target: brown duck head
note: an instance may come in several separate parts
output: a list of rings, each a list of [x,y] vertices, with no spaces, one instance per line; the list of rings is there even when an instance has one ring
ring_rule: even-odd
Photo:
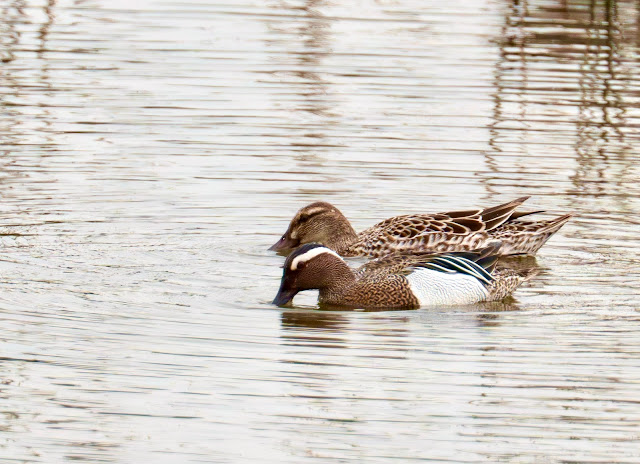
[[[283,273],[280,288],[272,304],[280,306],[284,305],[291,301],[298,292],[310,289],[323,289],[339,287],[353,280],[355,276],[343,259],[332,250],[318,243],[310,243],[297,248],[288,256],[283,267]]]
[[[301,245],[314,242],[322,244],[335,251],[340,252],[340,248],[348,245],[356,239],[356,234],[346,217],[334,206],[325,202],[315,202],[299,210],[291,221],[287,230],[280,240],[268,249],[287,255],[293,249]]]

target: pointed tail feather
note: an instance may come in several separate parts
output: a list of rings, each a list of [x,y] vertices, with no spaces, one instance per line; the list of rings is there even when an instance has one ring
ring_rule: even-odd
[[[565,224],[573,217],[573,214],[566,214],[555,219],[546,221],[531,222],[519,221],[509,222],[503,226],[495,230],[490,232],[491,238],[503,241],[503,246],[500,252],[504,255],[533,255]]]
[[[530,197],[528,196],[522,197],[507,203],[493,207],[484,209],[481,214],[482,218],[486,225],[486,230],[492,230],[504,223],[513,215],[515,209],[521,205],[525,201]]]
[[[514,211],[510,217],[509,220],[514,220],[526,216],[546,212],[543,210],[537,210],[533,211]]]
[[[569,213],[552,220],[547,223],[545,227],[540,230],[552,234],[556,232],[573,217],[573,213]]]

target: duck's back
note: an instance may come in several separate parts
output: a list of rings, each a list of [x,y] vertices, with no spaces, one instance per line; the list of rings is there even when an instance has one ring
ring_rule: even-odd
[[[424,214],[397,216],[381,222],[365,230],[357,235],[357,240],[340,253],[346,256],[364,256],[377,257],[392,253],[409,251],[416,252],[445,252],[478,249],[485,246],[490,239],[489,235],[485,231],[485,227],[479,216],[478,211],[459,212],[459,217],[453,217],[448,214]]]

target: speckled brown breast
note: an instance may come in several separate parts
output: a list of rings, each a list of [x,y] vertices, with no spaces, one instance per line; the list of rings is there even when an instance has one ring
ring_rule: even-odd
[[[407,309],[414,309],[419,307],[419,301],[412,293],[407,280],[403,275],[390,275],[380,278],[365,278],[360,280],[354,285],[340,292],[326,292],[320,291],[319,298],[319,303],[356,308],[384,308]]]

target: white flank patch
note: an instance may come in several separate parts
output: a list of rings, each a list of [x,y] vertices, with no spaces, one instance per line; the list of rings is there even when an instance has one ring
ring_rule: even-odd
[[[487,290],[482,283],[475,278],[465,274],[458,273],[450,274],[423,268],[418,268],[406,277],[409,283],[412,292],[419,301],[421,306],[465,305],[485,300],[489,294]]]
[[[296,257],[292,262],[290,268],[293,272],[296,270],[299,263],[302,262],[306,262],[319,255],[325,253],[331,254],[337,257],[341,260],[343,259],[340,256],[332,250],[328,248],[324,247],[318,247],[312,249],[301,255]]]

